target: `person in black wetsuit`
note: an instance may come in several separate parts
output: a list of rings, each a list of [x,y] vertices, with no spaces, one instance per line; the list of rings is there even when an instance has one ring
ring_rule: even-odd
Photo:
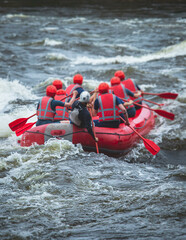
[[[70,114],[70,122],[81,128],[86,128],[88,132],[97,143],[98,139],[98,138],[94,136],[94,134],[92,128],[92,124],[90,112],[87,109],[87,104],[88,104],[90,100],[90,96],[89,92],[85,91],[84,91],[80,94],[80,98],[79,102],[77,99],[72,105],[72,110]]]

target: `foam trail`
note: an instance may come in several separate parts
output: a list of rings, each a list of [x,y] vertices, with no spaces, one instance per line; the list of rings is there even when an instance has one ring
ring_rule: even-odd
[[[97,65],[104,64],[123,63],[130,64],[146,62],[160,59],[167,58],[173,58],[178,56],[182,56],[186,55],[186,41],[184,41],[180,43],[175,45],[169,46],[157,52],[149,54],[144,55],[140,57],[128,56],[119,56],[108,58],[101,56],[100,56],[96,58],[90,58],[85,56],[83,57],[77,57],[73,64],[88,64]]]
[[[18,80],[10,81],[9,81],[6,79],[4,79],[0,78],[0,87],[1,85],[0,92],[1,97],[0,100],[0,112],[4,111],[3,110],[3,108],[5,108],[8,103],[9,102],[18,99],[26,100],[29,99],[37,99],[37,96],[36,96],[31,93],[31,89],[26,88],[25,86],[20,83],[19,82]],[[5,100],[6,98],[6,102]]]

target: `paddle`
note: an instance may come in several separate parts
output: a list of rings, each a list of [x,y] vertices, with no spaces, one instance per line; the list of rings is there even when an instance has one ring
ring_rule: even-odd
[[[21,128],[26,124],[27,120],[36,115],[36,113],[27,118],[21,118],[17,119],[10,123],[9,122],[9,126],[12,131],[16,131],[17,129]],[[67,96],[62,99],[60,100],[62,100],[70,96],[72,95],[70,95],[68,96]]]
[[[73,94],[73,93],[69,95],[68,95],[65,97],[59,100],[61,101],[67,98],[72,96]]]
[[[153,101],[142,98],[142,100],[143,100],[150,103],[160,106],[159,107],[164,106],[164,104],[159,104]]]
[[[154,95],[158,96],[162,98],[169,99],[176,99],[178,95],[177,93],[171,93],[167,92],[163,93],[154,93],[142,92],[142,94],[149,95]]]
[[[22,128],[23,130],[23,126],[26,124],[27,120],[36,115],[36,113],[27,118],[21,118],[17,119],[10,123],[9,122],[9,126],[12,131],[16,131],[17,129]],[[32,126],[31,124],[29,125],[27,125],[25,126],[29,128],[25,130],[25,131],[32,127],[34,124],[33,122]],[[65,97],[60,100],[62,100],[68,97],[74,95],[72,94],[70,95]],[[19,131],[18,131],[16,135],[17,135]],[[22,134],[21,132],[20,136]]]
[[[20,128],[24,126],[27,121],[27,120],[36,115],[36,113],[27,118],[21,118],[17,119],[10,123],[9,124],[10,129],[13,131],[15,131]]]
[[[25,124],[22,128],[20,128],[17,130],[16,130],[15,134],[16,132],[16,136],[19,136],[23,134],[23,133],[31,128],[32,128],[32,126],[37,122],[32,122],[34,123],[29,123]]]
[[[139,134],[131,125],[126,125],[133,130],[143,141],[144,145],[149,152],[153,155],[155,155],[160,151],[160,147],[153,142],[152,140],[146,139]],[[121,116],[120,117],[124,122],[126,122]]]
[[[168,119],[173,120],[174,120],[175,115],[173,113],[165,111],[166,110],[157,109],[153,109],[149,107],[143,105],[133,102],[133,104],[138,106],[143,107],[155,112],[159,115]],[[123,101],[128,102],[126,99],[121,98]]]
[[[165,111],[166,110],[157,109],[153,109],[149,107],[143,105],[133,102],[134,105],[135,103],[135,105],[143,107],[155,112],[159,115],[168,119],[173,120],[174,120],[175,115],[173,113]]]
[[[94,124],[92,117],[92,110],[93,109],[89,108],[90,115],[91,117],[92,127],[94,135],[95,138],[96,136]],[[99,151],[98,144],[95,140],[97,154],[99,154]]]

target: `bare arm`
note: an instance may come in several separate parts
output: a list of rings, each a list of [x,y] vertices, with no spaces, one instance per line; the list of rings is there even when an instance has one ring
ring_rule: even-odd
[[[67,107],[70,107],[73,103],[75,100],[78,93],[75,89],[73,92],[73,95],[69,103],[65,103],[68,104]]]
[[[138,91],[134,93],[134,97],[137,98],[141,95],[141,91]]]
[[[128,115],[126,110],[124,106],[122,105],[124,104],[119,104],[118,106],[121,110],[125,117],[126,123],[126,125],[130,125],[128,118]]]
[[[93,108],[92,114],[93,116],[97,116],[98,110],[96,110]]]
[[[124,106],[129,106],[133,104],[133,102],[134,101],[130,100],[126,102],[124,102]]]
[[[92,104],[94,104],[96,98],[97,96],[98,90],[97,87],[94,91],[93,95],[90,97],[90,101],[88,101]]]

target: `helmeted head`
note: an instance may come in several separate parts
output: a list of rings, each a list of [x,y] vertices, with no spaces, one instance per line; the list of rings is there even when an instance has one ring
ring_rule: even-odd
[[[76,84],[82,85],[83,81],[83,76],[81,74],[77,74],[75,75],[74,75],[73,79],[73,83]]]
[[[119,70],[117,71],[116,71],[114,75],[115,77],[119,77],[121,79],[119,80],[124,80],[125,79],[125,75],[123,71]]]
[[[121,83],[121,81],[119,77],[114,77],[110,79],[111,86],[117,85]]]
[[[57,89],[56,95],[66,95],[66,91],[63,89],[59,89],[58,91]]]
[[[110,88],[108,84],[104,82],[104,83],[99,84],[98,89],[99,93],[108,93],[109,89]]]
[[[86,91],[83,91],[80,95],[80,100],[79,101],[83,103],[88,103],[90,99],[90,93]]]
[[[46,91],[46,95],[50,97],[54,97],[56,93],[57,90],[55,86],[51,85],[49,85],[48,87],[47,85]]]
[[[58,79],[57,79],[53,81],[53,85],[56,87],[57,91],[58,89],[62,89],[63,85],[62,81]]]

